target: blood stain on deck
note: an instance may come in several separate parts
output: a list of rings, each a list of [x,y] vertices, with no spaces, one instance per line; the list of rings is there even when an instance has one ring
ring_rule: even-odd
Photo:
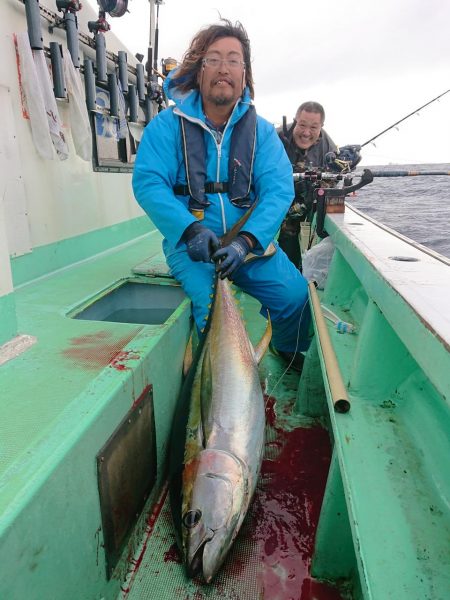
[[[318,581],[311,577],[310,570],[316,531],[331,458],[331,448],[328,432],[320,426],[299,427],[292,423],[292,404],[282,403],[278,412],[275,399],[271,396],[265,396],[266,410],[266,445],[260,478],[252,505],[230,555],[213,583],[207,586],[199,581],[197,590],[186,595],[188,599],[212,597],[235,598],[233,582],[248,578],[253,572],[246,561],[256,562],[258,597],[267,600],[343,600],[339,590],[327,583]],[[164,555],[164,562],[181,562],[181,557],[174,544]]]
[[[259,543],[262,564],[261,573],[263,597],[269,600],[340,600],[340,595],[334,588],[311,579],[309,572],[314,545],[314,541],[331,455],[330,443],[327,431],[320,427],[298,428],[288,431],[275,427],[273,432],[275,439],[270,441],[270,429],[268,433],[268,450],[262,465],[260,481],[253,505],[254,529],[253,535]]]
[[[120,370],[124,369],[123,361],[125,357],[123,349],[137,334],[141,329],[141,327],[132,329],[126,336],[118,338],[112,335],[112,333],[107,331],[100,331],[78,337],[75,337],[70,340],[70,347],[63,350],[62,354],[76,365],[85,369],[96,370],[106,366],[112,362],[114,368]],[[113,362],[119,356],[121,360]],[[127,358],[135,358],[132,355]]]

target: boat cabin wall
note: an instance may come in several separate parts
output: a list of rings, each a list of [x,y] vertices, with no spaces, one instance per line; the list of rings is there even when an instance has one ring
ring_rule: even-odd
[[[131,173],[95,173],[92,161],[84,161],[76,155],[71,133],[68,99],[57,100],[57,108],[69,149],[69,158],[62,162],[55,155],[54,160],[44,160],[39,156],[32,139],[30,121],[26,115],[21,97],[14,34],[27,31],[25,4],[20,0],[6,0],[0,4],[0,47],[2,54],[0,65],[0,107],[2,122],[0,133],[1,176],[0,219],[0,345],[17,334],[14,300],[14,287],[125,242],[150,230],[152,226],[132,197]],[[65,30],[58,28],[49,31],[49,22],[41,16],[40,21],[44,47],[48,48],[51,41],[60,43],[64,54],[68,55]],[[77,14],[79,31],[88,37],[88,21],[97,20],[97,13],[86,4]],[[108,32],[106,39],[107,50],[115,54],[121,49],[126,51],[129,64],[136,65],[135,59],[112,33]],[[95,59],[95,51],[87,45],[79,43],[80,64],[87,58]],[[39,4],[50,14],[61,16],[53,0],[41,0]],[[108,59],[107,70],[112,73],[116,65]]]
[[[0,205],[0,346],[7,341],[15,336],[17,332],[17,320],[15,310],[12,277],[9,258],[4,212]],[[1,181],[3,181],[3,175],[0,163],[0,173]]]
[[[69,159],[60,161],[55,154],[53,161],[40,158],[33,142],[29,118],[24,117],[24,107],[21,98],[14,35],[27,30],[25,6],[21,0],[3,0],[0,4],[0,45],[2,56],[0,63],[0,107],[2,123],[0,138],[2,173],[0,202],[1,228],[6,231],[7,249],[4,240],[0,251],[1,266],[0,294],[4,296],[11,293],[13,287],[78,261],[150,231],[153,227],[134,199],[131,186],[131,173],[94,172],[92,161],[86,161],[77,156],[72,139],[68,99],[57,100],[57,107],[69,149]],[[51,40],[61,44],[64,56],[68,54],[65,29],[55,28],[49,33],[49,22],[40,16],[44,47],[48,47]],[[98,14],[84,2],[83,7],[77,14],[79,32],[91,37],[86,22],[97,20]],[[127,50],[110,30],[105,36],[107,51],[117,53],[118,49]],[[80,65],[86,57],[95,60],[95,50],[83,43],[79,43]],[[60,16],[54,0],[41,0],[39,5]],[[128,50],[127,57],[129,65],[134,66],[137,62]],[[112,61],[108,61],[108,73],[114,68]],[[11,259],[11,270],[9,265],[8,254]]]

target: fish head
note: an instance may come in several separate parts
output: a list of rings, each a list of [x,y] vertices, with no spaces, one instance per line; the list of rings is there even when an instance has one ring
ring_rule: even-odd
[[[201,574],[208,584],[217,572],[228,552],[246,510],[247,498],[247,484],[244,468],[240,460],[228,452],[217,450],[204,450],[199,454],[197,467],[191,491],[189,502],[185,504],[182,519],[183,544],[188,575],[193,577]]]

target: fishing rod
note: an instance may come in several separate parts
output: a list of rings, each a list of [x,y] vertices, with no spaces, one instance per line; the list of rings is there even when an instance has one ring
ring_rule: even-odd
[[[149,20],[149,37],[147,55],[147,61],[145,66],[149,83],[152,79],[153,72],[152,74],[153,60],[154,47],[155,29],[155,18],[154,14],[155,4],[155,0],[149,0],[150,7]]]
[[[366,179],[369,173],[373,178],[380,177],[397,177],[420,176],[450,176],[450,171],[438,170],[425,170],[421,171],[411,170],[388,170],[382,171],[378,170],[366,169],[362,172],[352,172],[336,173],[325,171],[320,168],[314,168],[307,171],[297,173],[293,173],[293,178],[294,182],[303,181],[309,181],[320,185],[320,181],[331,181],[338,182],[344,180],[344,186],[351,185],[352,178],[362,178]]]
[[[450,176],[450,171],[431,170],[417,171],[400,170],[384,171],[375,171],[371,170],[373,177],[395,177],[418,176]],[[351,173],[351,176],[359,177],[363,174],[359,173]]]
[[[445,95],[450,92],[450,88],[422,106],[416,109],[401,119],[385,129],[376,135],[365,142],[360,146],[361,148],[368,144],[373,142],[376,139],[413,115],[419,113],[417,112],[421,110],[434,102],[438,100]]]
[[[158,64],[158,49],[159,43],[159,8],[162,0],[156,0],[156,18],[154,36],[154,55],[153,70],[157,72]]]

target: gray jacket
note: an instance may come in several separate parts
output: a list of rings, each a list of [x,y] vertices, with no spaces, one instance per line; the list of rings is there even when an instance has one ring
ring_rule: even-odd
[[[337,146],[323,128],[320,135],[316,143],[307,150],[303,150],[297,147],[293,138],[294,123],[290,123],[287,127],[287,135],[285,135],[282,128],[278,128],[277,133],[282,141],[290,161],[293,166],[299,165],[301,168],[316,167],[325,167],[325,156],[329,151],[337,152]]]

